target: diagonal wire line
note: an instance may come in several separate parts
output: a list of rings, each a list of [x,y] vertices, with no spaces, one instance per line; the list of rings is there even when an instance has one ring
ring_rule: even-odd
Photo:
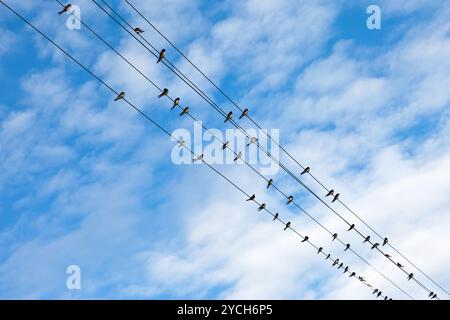
[[[79,20],[81,24],[85,27],[106,45],[118,55],[134,69],[142,76],[159,91],[162,91],[161,88],[127,59],[113,47],[80,18],[72,14],[75,18]],[[389,278],[376,268],[360,255],[352,249],[349,250],[354,254],[361,260],[374,270],[398,289],[410,298],[413,299],[411,295],[410,295]],[[297,207],[312,220],[321,227],[327,232],[331,235],[333,235],[333,233],[301,207],[297,203],[293,202],[293,204]],[[218,140],[221,144],[225,144],[220,138],[215,135],[205,126],[197,119],[189,113],[187,115],[200,124],[204,130],[208,132]],[[244,163],[262,178],[267,182],[268,180],[256,169],[247,162],[245,160]],[[287,198],[287,194],[282,191],[278,188],[274,186],[277,191]],[[336,239],[344,246],[347,245],[339,238]],[[238,154],[229,147],[226,148],[230,150],[236,155]],[[175,100],[167,95],[166,97],[173,102]],[[58,0],[54,0],[62,6],[64,5]],[[181,109],[184,109],[179,105],[177,106]]]
[[[0,1],[3,5],[18,17],[52,44],[74,62],[83,69],[104,86],[117,96],[118,92],[76,59],[55,42],[46,35],[25,18],[1,0]],[[167,135],[175,141],[179,143],[181,142],[173,136],[170,132],[160,125],[139,108],[137,107],[127,99],[121,99],[147,120],[164,132]],[[276,220],[285,226],[285,230],[288,229],[298,236],[304,241],[301,242],[306,242],[318,251],[319,247],[303,236],[286,222],[282,220],[267,208],[264,208],[264,211],[271,215]],[[235,183],[211,165],[202,159],[203,163],[228,182],[239,191],[247,197],[251,196]],[[183,147],[187,149],[193,156],[197,156],[191,149],[184,145]],[[372,286],[362,280],[358,280],[367,287],[372,288]],[[254,200],[257,205],[262,205],[258,201]],[[326,253],[322,251],[321,253],[329,258]],[[380,295],[383,297],[387,299],[387,296]],[[335,262],[336,260],[330,259]]]
[[[134,6],[127,0],[124,1],[159,34],[191,65],[209,82],[228,100],[238,109],[242,112],[244,110],[212,80],[198,67],[169,39],[150,21]],[[434,284],[450,296],[450,293],[441,286],[409,259],[390,243],[386,243],[396,252],[424,276]],[[340,199],[336,200],[342,205],[361,222],[381,239],[385,239],[377,232],[365,221],[362,218]],[[275,144],[293,161],[304,170],[306,167],[304,166],[297,160],[282,146],[267,133],[265,132],[266,136]],[[329,190],[321,181],[310,172],[307,172],[320,186],[328,192]],[[249,116],[247,116],[249,119],[257,128],[262,129],[260,125],[253,119]]]

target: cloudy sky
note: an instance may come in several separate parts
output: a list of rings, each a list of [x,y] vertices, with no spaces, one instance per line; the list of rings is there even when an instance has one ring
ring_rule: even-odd
[[[256,210],[257,205],[245,201],[245,197],[205,165],[175,165],[171,154],[176,143],[122,102],[113,102],[113,95],[0,4],[0,298],[227,299],[372,299],[371,290],[336,270],[310,247],[299,243],[299,238]],[[281,144],[328,187],[339,191],[343,201],[444,288],[450,288],[450,232],[450,59],[450,9],[448,1],[403,0],[355,1],[258,0],[234,1],[132,0],[135,5],[240,105],[247,107],[263,129],[279,129]],[[4,0],[118,91],[126,91],[128,99],[171,132],[181,128],[194,132],[193,121],[170,110],[170,101],[156,98],[158,93],[144,78],[83,27],[77,31],[66,28],[67,15],[56,14],[62,7],[53,0],[33,1]],[[81,18],[158,85],[169,88],[206,127],[224,131],[233,128],[209,106],[109,18],[90,0],[80,0]],[[265,182],[243,164],[215,167],[293,225],[296,230],[327,250],[392,298],[405,299],[409,297],[349,251],[345,252],[328,234],[273,190],[266,190]],[[426,299],[428,294],[379,254],[362,244],[360,237],[316,199],[281,171],[270,177],[327,228],[339,234],[359,255],[416,299]],[[145,30],[144,36],[157,48],[167,48],[167,56],[225,110],[240,114],[123,1],[109,1],[133,25]],[[369,30],[366,25],[368,5],[377,4],[381,10],[381,30]],[[81,290],[68,290],[66,268],[72,264],[81,267]],[[449,297],[393,252],[386,250],[420,281],[445,299]],[[338,203],[332,207],[368,236],[371,232]],[[302,169],[280,153],[281,160],[297,175]],[[322,197],[324,192],[310,177],[301,179]],[[255,127],[245,117],[239,123],[248,130]]]

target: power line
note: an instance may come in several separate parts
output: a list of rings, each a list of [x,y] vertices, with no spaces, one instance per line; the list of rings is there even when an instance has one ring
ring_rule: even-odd
[[[78,17],[74,15],[80,22],[85,27],[126,62],[141,75],[160,92],[163,91],[158,85],[147,76],[143,73],[127,59],[114,48],[105,40],[88,25]],[[411,295],[410,295],[396,284],[388,277],[376,268],[360,255],[352,249],[349,250],[354,254],[361,260],[374,270],[398,289],[410,298],[413,299]],[[321,227],[331,235],[334,234],[330,231],[317,220],[313,217],[305,210],[300,206],[297,203],[293,202],[298,208],[317,224]],[[220,143],[224,144],[224,142],[219,138],[215,135],[197,119],[188,112],[187,115],[197,122],[201,124],[202,128],[208,132],[217,139]],[[245,161],[243,162],[252,169],[256,173],[267,182],[268,180],[255,169],[255,168]],[[279,189],[275,187],[277,191],[281,193],[284,197],[288,197],[284,192]],[[337,238],[340,243],[345,247],[346,245],[341,239]],[[175,100],[168,95],[165,96],[173,102]],[[228,147],[227,149],[231,150],[236,156],[237,154],[232,149]],[[54,0],[62,6],[64,5],[58,0]],[[183,109],[180,104],[176,105],[181,109]],[[131,33],[125,30],[133,36],[135,36]],[[98,5],[94,0],[93,2]],[[114,19],[116,22],[118,21]]]
[[[238,109],[243,113],[243,109],[213,81],[199,68],[171,41],[133,5],[127,0],[124,1],[159,34],[191,65],[209,82],[228,100]],[[390,243],[386,243],[396,252],[413,266],[417,270],[429,280],[447,294],[450,295],[448,291],[446,290],[436,282],[415,264]],[[381,239],[385,239],[377,232],[354,211],[339,198],[338,202],[376,235]],[[274,143],[292,160],[300,167],[304,170],[307,168],[300,163],[282,146],[267,133],[265,132],[266,136]],[[331,191],[322,182],[309,171],[306,173],[311,176],[325,191]],[[262,129],[260,125],[251,117],[247,115],[249,119],[257,128]]]
[[[65,50],[41,31],[25,18],[1,0],[0,1],[3,5],[23,21],[47,40],[74,62],[88,73],[94,78],[116,95],[120,94],[104,81]],[[329,258],[327,254],[320,250],[315,244],[310,241],[308,237],[302,235],[291,226],[290,222],[285,222],[264,206],[264,211],[271,215],[276,220],[285,226],[284,230],[289,229],[302,239],[302,242],[306,242],[321,253]],[[121,99],[147,120],[164,132],[167,135],[178,143],[182,142],[177,139],[168,131],[160,125],[139,108],[124,97]],[[204,160],[202,159],[203,163],[228,182],[239,191],[247,197],[251,196],[235,183]],[[359,281],[369,288],[372,288],[372,286],[359,278]],[[193,156],[197,156],[191,149],[184,145],[183,145]],[[253,200],[261,209],[263,204],[253,199]],[[330,259],[335,263],[337,259]],[[387,297],[380,294],[380,296],[387,298]]]

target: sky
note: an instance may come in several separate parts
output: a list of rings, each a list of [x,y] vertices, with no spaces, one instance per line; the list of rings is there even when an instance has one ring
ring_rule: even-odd
[[[299,244],[299,239],[259,212],[245,197],[205,165],[175,164],[172,155],[176,143],[123,102],[113,102],[115,96],[0,4],[0,299],[374,299],[371,290],[336,270],[310,247]],[[355,1],[258,0],[232,1],[132,0],[135,6],[240,105],[249,107],[252,118],[267,130],[279,130],[279,142],[301,163],[311,167],[312,172],[377,231],[388,236],[391,243],[442,286],[450,289],[450,233],[450,89],[450,9],[448,1],[403,0]],[[114,88],[126,92],[126,97],[172,133],[182,128],[194,132],[193,121],[170,110],[171,102],[157,97],[158,93],[144,78],[83,27],[73,30],[66,27],[68,16],[56,14],[62,7],[54,0],[33,1],[4,0]],[[232,127],[185,84],[179,80],[89,0],[80,0],[81,18],[156,83],[180,99],[204,125],[223,133]],[[357,257],[344,250],[325,232],[273,190],[244,165],[221,165],[214,166],[292,223],[298,231],[343,260],[389,297],[400,300],[409,298]],[[368,248],[355,233],[345,231],[349,227],[280,170],[271,177],[321,223],[341,235],[344,241],[416,299],[427,299],[426,293],[383,257]],[[120,0],[109,2],[158,49],[165,48],[167,57],[225,110],[239,112],[125,3]],[[375,4],[381,9],[381,29],[367,29],[368,6]],[[81,271],[81,289],[67,288],[67,266],[78,265]],[[332,207],[368,235],[369,230],[339,204]],[[404,262],[417,278],[446,300],[448,296]],[[325,192],[307,175],[301,180],[321,195]],[[283,154],[279,156],[294,173],[301,169]],[[245,118],[238,122],[246,129],[256,128]]]

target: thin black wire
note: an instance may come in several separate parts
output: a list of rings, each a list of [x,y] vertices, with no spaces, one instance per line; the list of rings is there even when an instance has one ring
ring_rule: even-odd
[[[84,26],[90,31],[104,43],[124,60],[155,87],[160,91],[162,91],[160,87],[157,85],[145,75],[127,59],[115,49],[108,43],[90,27],[83,21],[78,17],[75,16],[80,22]],[[370,267],[387,280],[398,289],[410,298],[412,299],[414,298],[401,288],[385,275],[352,249],[349,250],[352,252]],[[293,202],[298,208],[317,224],[325,230],[331,235],[333,235],[333,233],[323,225],[319,221],[314,218],[305,210],[300,206],[297,203]],[[201,125],[204,130],[208,132],[217,139],[220,143],[224,143],[220,138],[215,135],[197,119],[188,112],[188,116]],[[245,161],[242,161],[249,167],[262,178],[267,182],[269,181],[262,175],[255,168]],[[280,193],[287,198],[288,196],[282,191],[278,188],[274,188]],[[344,246],[347,246],[341,239],[337,238],[340,243]],[[175,100],[168,95],[165,96],[173,102]],[[236,156],[237,154],[231,148],[227,147],[227,149],[231,150]],[[58,0],[54,0],[61,5],[64,5]],[[92,1],[98,6],[100,6],[94,0]],[[184,109],[179,105],[177,106],[181,109]],[[127,24],[131,29],[132,27],[128,23]],[[122,17],[121,19],[126,22]],[[103,11],[107,13],[104,9]],[[114,19],[116,22],[118,20]]]
[[[73,61],[103,85],[116,95],[119,93],[101,79],[66,51],[41,31],[25,18],[1,0],[0,1],[7,9],[8,9],[51,43]],[[177,139],[169,132],[156,122],[152,119],[144,112],[133,104],[127,99],[123,98],[124,101],[142,116],[156,126],[171,138],[179,143],[182,143]],[[216,169],[208,163],[202,158],[202,162],[206,164],[210,168],[233,186],[247,197],[251,196],[223,174]],[[276,221],[277,220],[304,240],[307,239],[303,236],[293,228],[289,226],[281,219],[266,208],[264,208],[265,212],[269,213],[272,217],[276,217]],[[184,145],[181,145],[186,149],[194,156],[197,156],[191,149]],[[308,243],[317,250],[319,249],[316,245],[311,242],[312,241],[307,240]],[[253,200],[257,205],[261,205],[257,200]],[[367,286],[371,288],[369,284],[359,281]],[[327,255],[322,251],[322,255]]]
[[[187,61],[225,97],[228,100],[237,108],[243,113],[243,109],[240,107],[218,86],[200,69],[180,50],[155,26],[137,9],[127,0],[124,1],[132,8],[158,33]],[[396,252],[407,261],[416,269],[429,280],[446,293],[450,295],[449,293],[418,267],[390,243],[388,241],[388,245]],[[337,200],[342,205],[375,234],[381,239],[385,238],[379,234],[369,225],[357,214],[352,210],[340,199]],[[303,169],[306,168],[296,160],[292,155],[273,139],[269,133],[264,132],[267,137],[274,143],[290,158],[298,165]],[[324,189],[328,192],[329,190],[325,185],[310,172],[307,173]],[[250,121],[258,128],[262,130],[261,126],[248,115],[247,116]],[[140,36],[144,39],[146,38]],[[173,67],[173,65],[169,62]],[[345,221],[347,224],[349,223]]]

